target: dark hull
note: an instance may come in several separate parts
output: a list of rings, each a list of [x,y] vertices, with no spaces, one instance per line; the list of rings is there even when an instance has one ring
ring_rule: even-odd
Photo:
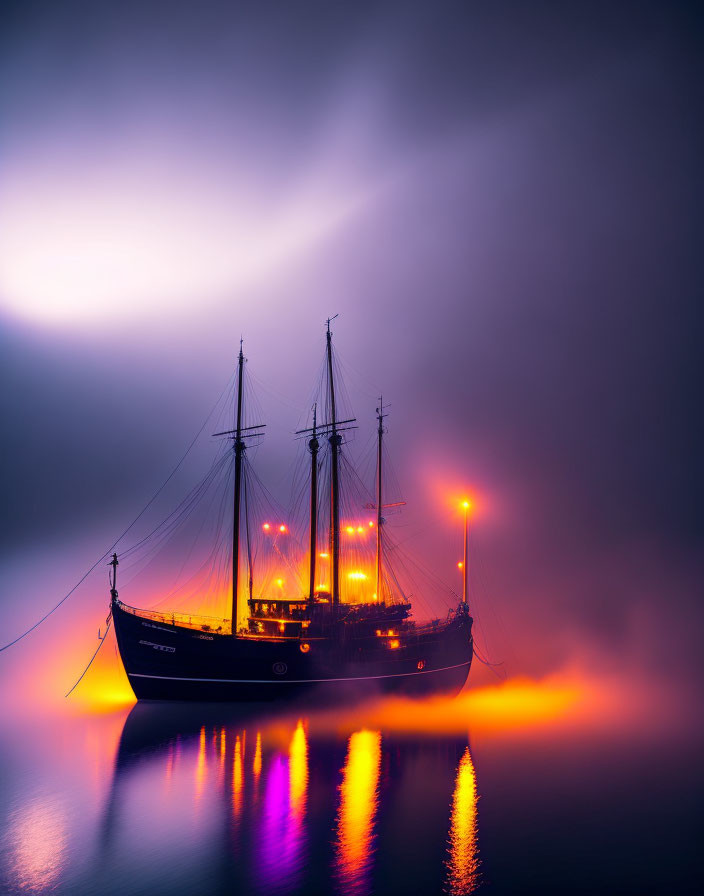
[[[213,634],[145,619],[123,609],[114,601],[112,611],[119,650],[133,691],[138,699],[181,701],[265,701],[291,698],[310,693],[316,699],[356,699],[376,694],[396,693],[417,696],[432,694],[457,694],[467,680],[473,652],[470,617],[463,613],[434,631],[416,634],[411,631],[401,634],[401,647],[391,651],[382,640],[371,637],[351,637],[341,629],[340,636],[312,642],[310,652],[301,653],[299,639],[261,639]]]

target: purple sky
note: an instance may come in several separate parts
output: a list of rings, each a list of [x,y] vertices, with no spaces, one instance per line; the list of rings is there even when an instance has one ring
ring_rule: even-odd
[[[482,500],[473,529],[476,607],[490,651],[517,671],[542,672],[595,649],[610,659],[691,670],[700,608],[701,501],[697,304],[701,291],[701,17],[684,5],[542,4],[236,4],[72,4],[15,4],[0,35],[0,294],[4,507],[0,629],[13,629],[47,607],[59,598],[151,495],[179,457],[231,373],[241,333],[252,373],[278,395],[259,393],[269,433],[258,457],[262,474],[283,499],[289,491],[281,480],[322,354],[324,318],[336,313],[335,336],[354,411],[371,429],[378,390],[392,403],[389,440],[413,522],[428,521],[416,550],[441,576],[453,578],[458,535],[446,502],[466,483]],[[61,572],[37,571],[36,556],[60,556]],[[99,590],[94,618],[100,619],[106,596]]]

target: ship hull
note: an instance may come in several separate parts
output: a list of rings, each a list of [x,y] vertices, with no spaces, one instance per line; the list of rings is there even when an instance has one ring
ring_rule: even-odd
[[[225,702],[286,700],[310,694],[316,699],[353,699],[391,693],[416,696],[459,693],[466,680],[472,659],[471,619],[466,613],[428,633],[400,635],[398,649],[390,649],[383,639],[342,636],[311,642],[309,651],[302,653],[299,639],[262,639],[211,634],[146,619],[125,610],[115,600],[112,611],[119,650],[134,694],[140,700]]]

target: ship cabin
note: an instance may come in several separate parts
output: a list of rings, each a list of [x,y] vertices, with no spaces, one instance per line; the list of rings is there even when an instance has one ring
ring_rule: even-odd
[[[260,598],[253,598],[248,601],[249,609],[248,626],[250,634],[281,637],[299,637],[309,627],[311,620],[309,602],[307,598],[287,598],[279,597],[274,599]]]

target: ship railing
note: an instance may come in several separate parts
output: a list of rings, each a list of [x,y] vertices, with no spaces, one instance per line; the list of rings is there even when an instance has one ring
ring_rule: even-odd
[[[214,634],[231,634],[231,620],[213,617],[174,612],[169,613],[143,609],[130,606],[118,601],[120,608],[124,611],[149,621],[157,622],[168,625],[175,625]]]

